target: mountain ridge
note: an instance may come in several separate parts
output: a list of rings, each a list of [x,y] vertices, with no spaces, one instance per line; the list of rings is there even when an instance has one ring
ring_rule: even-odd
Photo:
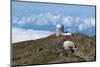
[[[96,61],[96,43],[94,42],[96,42],[95,38],[96,40],[95,36],[91,37],[88,36],[80,33],[75,33],[70,36],[57,36],[54,34],[49,36],[45,38],[35,40],[25,41],[17,43],[13,43],[12,46],[12,63],[13,61],[12,65],[22,65],[37,64],[42,64],[57,63],[62,63],[66,62],[64,63],[75,62],[79,62],[92,61]],[[79,49],[74,52],[76,53],[66,55],[66,53],[64,53],[65,55],[60,56],[57,52],[57,48],[61,47],[62,46],[58,46],[61,42],[61,44],[65,41],[68,40],[72,41],[77,45],[75,46]]]

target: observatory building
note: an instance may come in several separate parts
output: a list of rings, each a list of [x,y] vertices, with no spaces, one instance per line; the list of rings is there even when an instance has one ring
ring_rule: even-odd
[[[63,46],[64,49],[72,53],[77,49],[76,46],[73,41],[64,41]]]
[[[64,33],[64,28],[63,24],[57,24],[56,27],[56,36],[58,36]]]
[[[69,32],[64,32],[64,25],[62,24],[57,24],[56,27],[56,36],[60,36],[61,35],[65,36],[69,36],[73,34]]]

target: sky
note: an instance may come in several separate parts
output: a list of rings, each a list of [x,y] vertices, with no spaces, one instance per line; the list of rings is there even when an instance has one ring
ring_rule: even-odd
[[[95,6],[85,6],[79,5],[57,4],[40,3],[30,2],[19,2],[13,1],[12,4],[12,41],[13,43],[27,40],[33,40],[41,38],[46,37],[54,33],[55,33],[56,24],[63,24],[64,26],[64,31],[68,31],[74,33],[74,32],[76,33],[80,33],[80,32],[85,34],[89,36],[91,36],[95,35],[95,28],[96,24],[95,19],[96,21],[95,14]]]

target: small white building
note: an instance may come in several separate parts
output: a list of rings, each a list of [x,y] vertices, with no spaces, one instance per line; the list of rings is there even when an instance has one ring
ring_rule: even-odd
[[[73,34],[69,32],[67,33],[62,33],[63,36],[69,36]]]
[[[69,32],[65,33],[64,31],[64,27],[63,24],[57,24],[56,27],[56,36],[61,36],[59,35],[68,36],[72,35],[73,34]]]
[[[64,33],[64,28],[63,24],[57,24],[56,27],[56,36],[59,36]]]

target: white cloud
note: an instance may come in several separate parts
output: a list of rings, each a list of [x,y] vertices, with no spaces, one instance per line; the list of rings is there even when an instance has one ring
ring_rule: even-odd
[[[73,23],[74,19],[74,18],[70,16],[66,16],[62,18],[62,24],[66,25],[67,26],[72,26],[74,22]]]
[[[90,28],[95,27],[95,19],[93,18],[84,18],[84,21],[80,24],[79,25],[79,30],[81,31],[86,30]]]
[[[95,24],[95,19],[93,19],[95,18],[91,19],[91,22],[92,26],[95,26],[96,22]]]
[[[79,29],[77,30],[83,31],[81,30],[85,30],[91,27],[95,27],[95,18],[91,17],[81,17],[83,16],[79,17],[81,16],[76,17],[68,16],[63,16],[58,14],[56,15],[49,12],[45,13],[41,13],[37,15],[26,16],[25,18],[25,16],[20,18],[16,17],[15,18],[14,20],[13,18],[13,24],[18,24],[20,26],[24,26],[25,24],[29,24],[44,25],[50,25],[48,24],[55,25],[61,23],[65,25],[65,26],[74,27],[75,29],[75,27]]]
[[[55,24],[59,23],[60,19],[61,21],[61,16],[59,15],[54,15],[48,12],[49,13],[45,13],[45,17],[46,17],[50,24],[57,25]]]
[[[91,26],[95,26],[95,19],[93,18],[86,18],[84,21],[84,23]]]
[[[81,18],[80,17],[76,17],[75,20],[75,22],[79,22]]]
[[[12,43],[14,43],[22,41],[30,40],[34,40],[46,37],[52,34],[54,33],[49,31],[45,31],[33,30],[28,29],[30,30],[28,30],[20,28],[14,28],[13,26],[12,31]]]
[[[79,30],[82,31],[87,29],[88,27],[84,24],[79,24]]]
[[[19,24],[17,25],[22,26],[28,23],[40,25],[52,24],[55,25],[61,20],[61,16],[59,15],[54,15],[48,12],[49,13],[41,13],[37,15],[27,16],[19,17],[15,17],[14,15],[13,20],[13,22],[12,20],[13,24]]]

